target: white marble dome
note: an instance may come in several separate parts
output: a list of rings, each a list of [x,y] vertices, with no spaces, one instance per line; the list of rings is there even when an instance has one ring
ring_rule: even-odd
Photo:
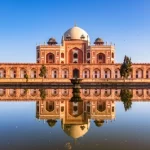
[[[69,37],[73,40],[79,40],[83,39],[84,40],[88,40],[89,43],[90,41],[90,40],[89,36],[87,32],[81,28],[76,26],[73,27],[67,30],[64,34],[64,39],[65,41],[66,37],[71,36]],[[84,38],[80,38],[83,36],[84,36]]]

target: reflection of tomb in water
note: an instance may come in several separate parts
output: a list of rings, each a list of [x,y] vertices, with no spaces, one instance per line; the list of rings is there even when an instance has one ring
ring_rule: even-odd
[[[147,89],[146,92],[147,95],[150,96],[150,89]]]
[[[6,94],[6,90],[4,89],[0,89],[0,96],[4,96]]]
[[[31,96],[36,96],[37,94],[37,89],[31,89],[30,92]]]
[[[136,95],[140,97],[143,95],[143,90],[141,89],[136,89]]]
[[[62,99],[71,99],[72,95],[72,89],[43,89],[42,96],[39,89],[15,89],[9,88],[11,89],[0,89],[0,100],[7,101],[11,100],[14,101],[14,100],[21,101],[27,100],[31,101],[38,101],[42,100],[43,95],[45,95],[43,99],[46,100],[57,100],[55,101]],[[87,101],[96,100],[94,101],[103,100],[115,100],[120,101],[120,93],[121,89],[90,89],[86,88],[88,89],[80,89],[80,96],[81,100],[85,100],[86,99]],[[132,93],[133,94],[132,101],[141,101],[139,100],[145,101],[149,101],[150,99],[150,89],[143,89],[138,88],[136,89],[130,89],[130,90]]]
[[[102,101],[103,100],[96,101],[90,100],[92,101],[87,101],[85,100],[81,102],[70,102],[70,101],[66,99],[67,100],[47,101],[40,101],[36,102],[36,116],[38,119],[45,120],[48,124],[51,127],[55,126],[57,122],[57,120],[61,120],[61,126],[65,133],[70,136],[74,138],[78,138],[81,137],[87,133],[90,127],[90,119],[92,119],[97,127],[99,127],[103,125],[109,120],[114,120],[115,118],[115,102],[110,100]]]
[[[13,97],[17,96],[16,95],[16,89],[10,89],[9,91],[9,95]]]

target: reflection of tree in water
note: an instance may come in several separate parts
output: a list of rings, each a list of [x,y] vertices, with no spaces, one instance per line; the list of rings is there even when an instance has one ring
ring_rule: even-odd
[[[45,89],[39,89],[40,93],[40,96],[43,101],[46,97],[47,96],[46,91]]]
[[[51,120],[47,120],[47,122],[50,127],[54,127],[56,124],[57,120],[55,120],[49,119]]]
[[[25,96],[27,94],[28,90],[29,89],[24,89]]]
[[[95,120],[94,122],[97,127],[99,127],[103,126],[104,122],[104,120]]]
[[[131,100],[133,96],[132,92],[128,89],[121,89],[120,96],[122,102],[123,102],[125,110],[126,111],[130,109],[132,105],[132,100]]]

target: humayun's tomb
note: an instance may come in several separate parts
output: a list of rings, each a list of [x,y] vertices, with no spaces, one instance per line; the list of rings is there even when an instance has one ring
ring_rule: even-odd
[[[52,38],[48,40],[47,44],[39,45],[36,48],[36,63],[0,63],[0,82],[25,82],[25,75],[28,74],[28,82],[41,82],[43,78],[39,76],[40,72],[40,69],[43,63],[47,69],[47,73],[43,81],[44,82],[70,82],[69,79],[75,77],[82,78],[84,82],[89,82],[112,81],[122,82],[122,78],[120,76],[120,67],[121,63],[115,63],[115,45],[109,44],[105,42],[100,38],[96,38],[92,45],[90,41],[90,37],[87,32],[79,27],[75,26],[65,32],[62,37],[61,43],[62,44],[58,45],[56,39]],[[132,74],[129,78],[131,82],[135,81],[139,82],[143,81],[144,82],[150,82],[150,64],[142,63],[133,63],[132,66],[133,69]]]

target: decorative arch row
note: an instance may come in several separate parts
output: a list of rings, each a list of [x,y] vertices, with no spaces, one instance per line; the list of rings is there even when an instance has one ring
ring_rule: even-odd
[[[146,76],[144,77],[144,70],[140,68],[139,68],[137,69],[136,70],[136,78],[146,78],[150,78],[150,68],[146,70]]]
[[[103,69],[95,68],[91,71],[91,69],[87,68],[82,69],[84,70],[77,69],[76,68],[71,70],[67,68],[61,69],[61,70],[56,68],[52,68],[50,71],[49,68],[45,77],[46,78],[69,78],[73,77],[73,71],[76,69],[77,70],[80,78],[116,78],[120,78],[120,72],[119,68],[117,68],[114,70],[112,70],[108,68]],[[14,67],[9,69],[0,68],[0,78],[25,78],[26,75],[28,75],[28,78],[40,78],[39,75],[40,70],[36,68],[32,68],[31,70],[27,70],[26,68],[20,68]],[[136,68],[138,69],[134,69],[130,77],[135,78],[140,78],[138,79],[146,78],[150,78],[150,68],[146,70],[144,70],[141,68]]]
[[[69,63],[83,63],[83,53],[80,49],[76,48],[74,48],[70,50],[69,53]],[[106,61],[106,55],[103,53],[98,53],[96,57],[97,57],[96,60],[96,61],[98,64],[100,63],[104,63],[105,65]],[[48,53],[46,56],[46,63],[51,64],[51,63],[55,63],[55,57],[56,57],[54,53]],[[90,58],[91,58],[90,52],[87,52],[86,56],[87,58],[87,62],[90,62]],[[65,56],[63,51],[62,53],[61,51],[60,56],[63,60]],[[114,54],[112,51],[111,57],[114,58]],[[95,56],[95,51],[94,54]]]
[[[115,97],[120,97],[120,89],[82,89],[81,91],[81,95],[86,97],[93,96],[100,97],[98,96],[107,97],[112,97],[112,95],[117,96]],[[7,96],[5,95],[11,96],[15,96],[13,97],[20,96],[31,96],[35,97],[36,96],[40,96],[39,91],[39,89],[8,89],[0,89],[0,96]],[[54,96],[60,96],[61,93],[61,96],[68,96],[72,95],[72,90],[66,89],[47,89],[46,92],[47,95]],[[133,98],[140,97],[138,98],[146,96],[150,97],[150,89],[131,89],[133,90],[129,90],[133,93]],[[19,93],[19,94],[16,93],[20,92]]]
[[[91,73],[90,69],[84,69],[82,75],[83,75],[82,78],[90,78],[90,77],[92,73],[92,78],[111,78],[112,74],[111,76],[112,73],[111,70],[107,68],[103,70],[101,70],[97,68],[95,68]],[[115,72],[116,72],[116,76],[114,77],[119,78],[120,78],[120,76],[119,69],[116,69]]]
[[[28,74],[27,71],[28,73],[27,69],[23,68],[19,69],[17,73],[17,68],[13,67],[15,68],[12,68],[6,72],[6,70],[2,68],[0,68],[0,78],[6,78],[6,74],[8,78],[26,78],[24,77]],[[34,68],[30,70],[30,76],[27,77],[31,78],[37,78],[37,69]]]

